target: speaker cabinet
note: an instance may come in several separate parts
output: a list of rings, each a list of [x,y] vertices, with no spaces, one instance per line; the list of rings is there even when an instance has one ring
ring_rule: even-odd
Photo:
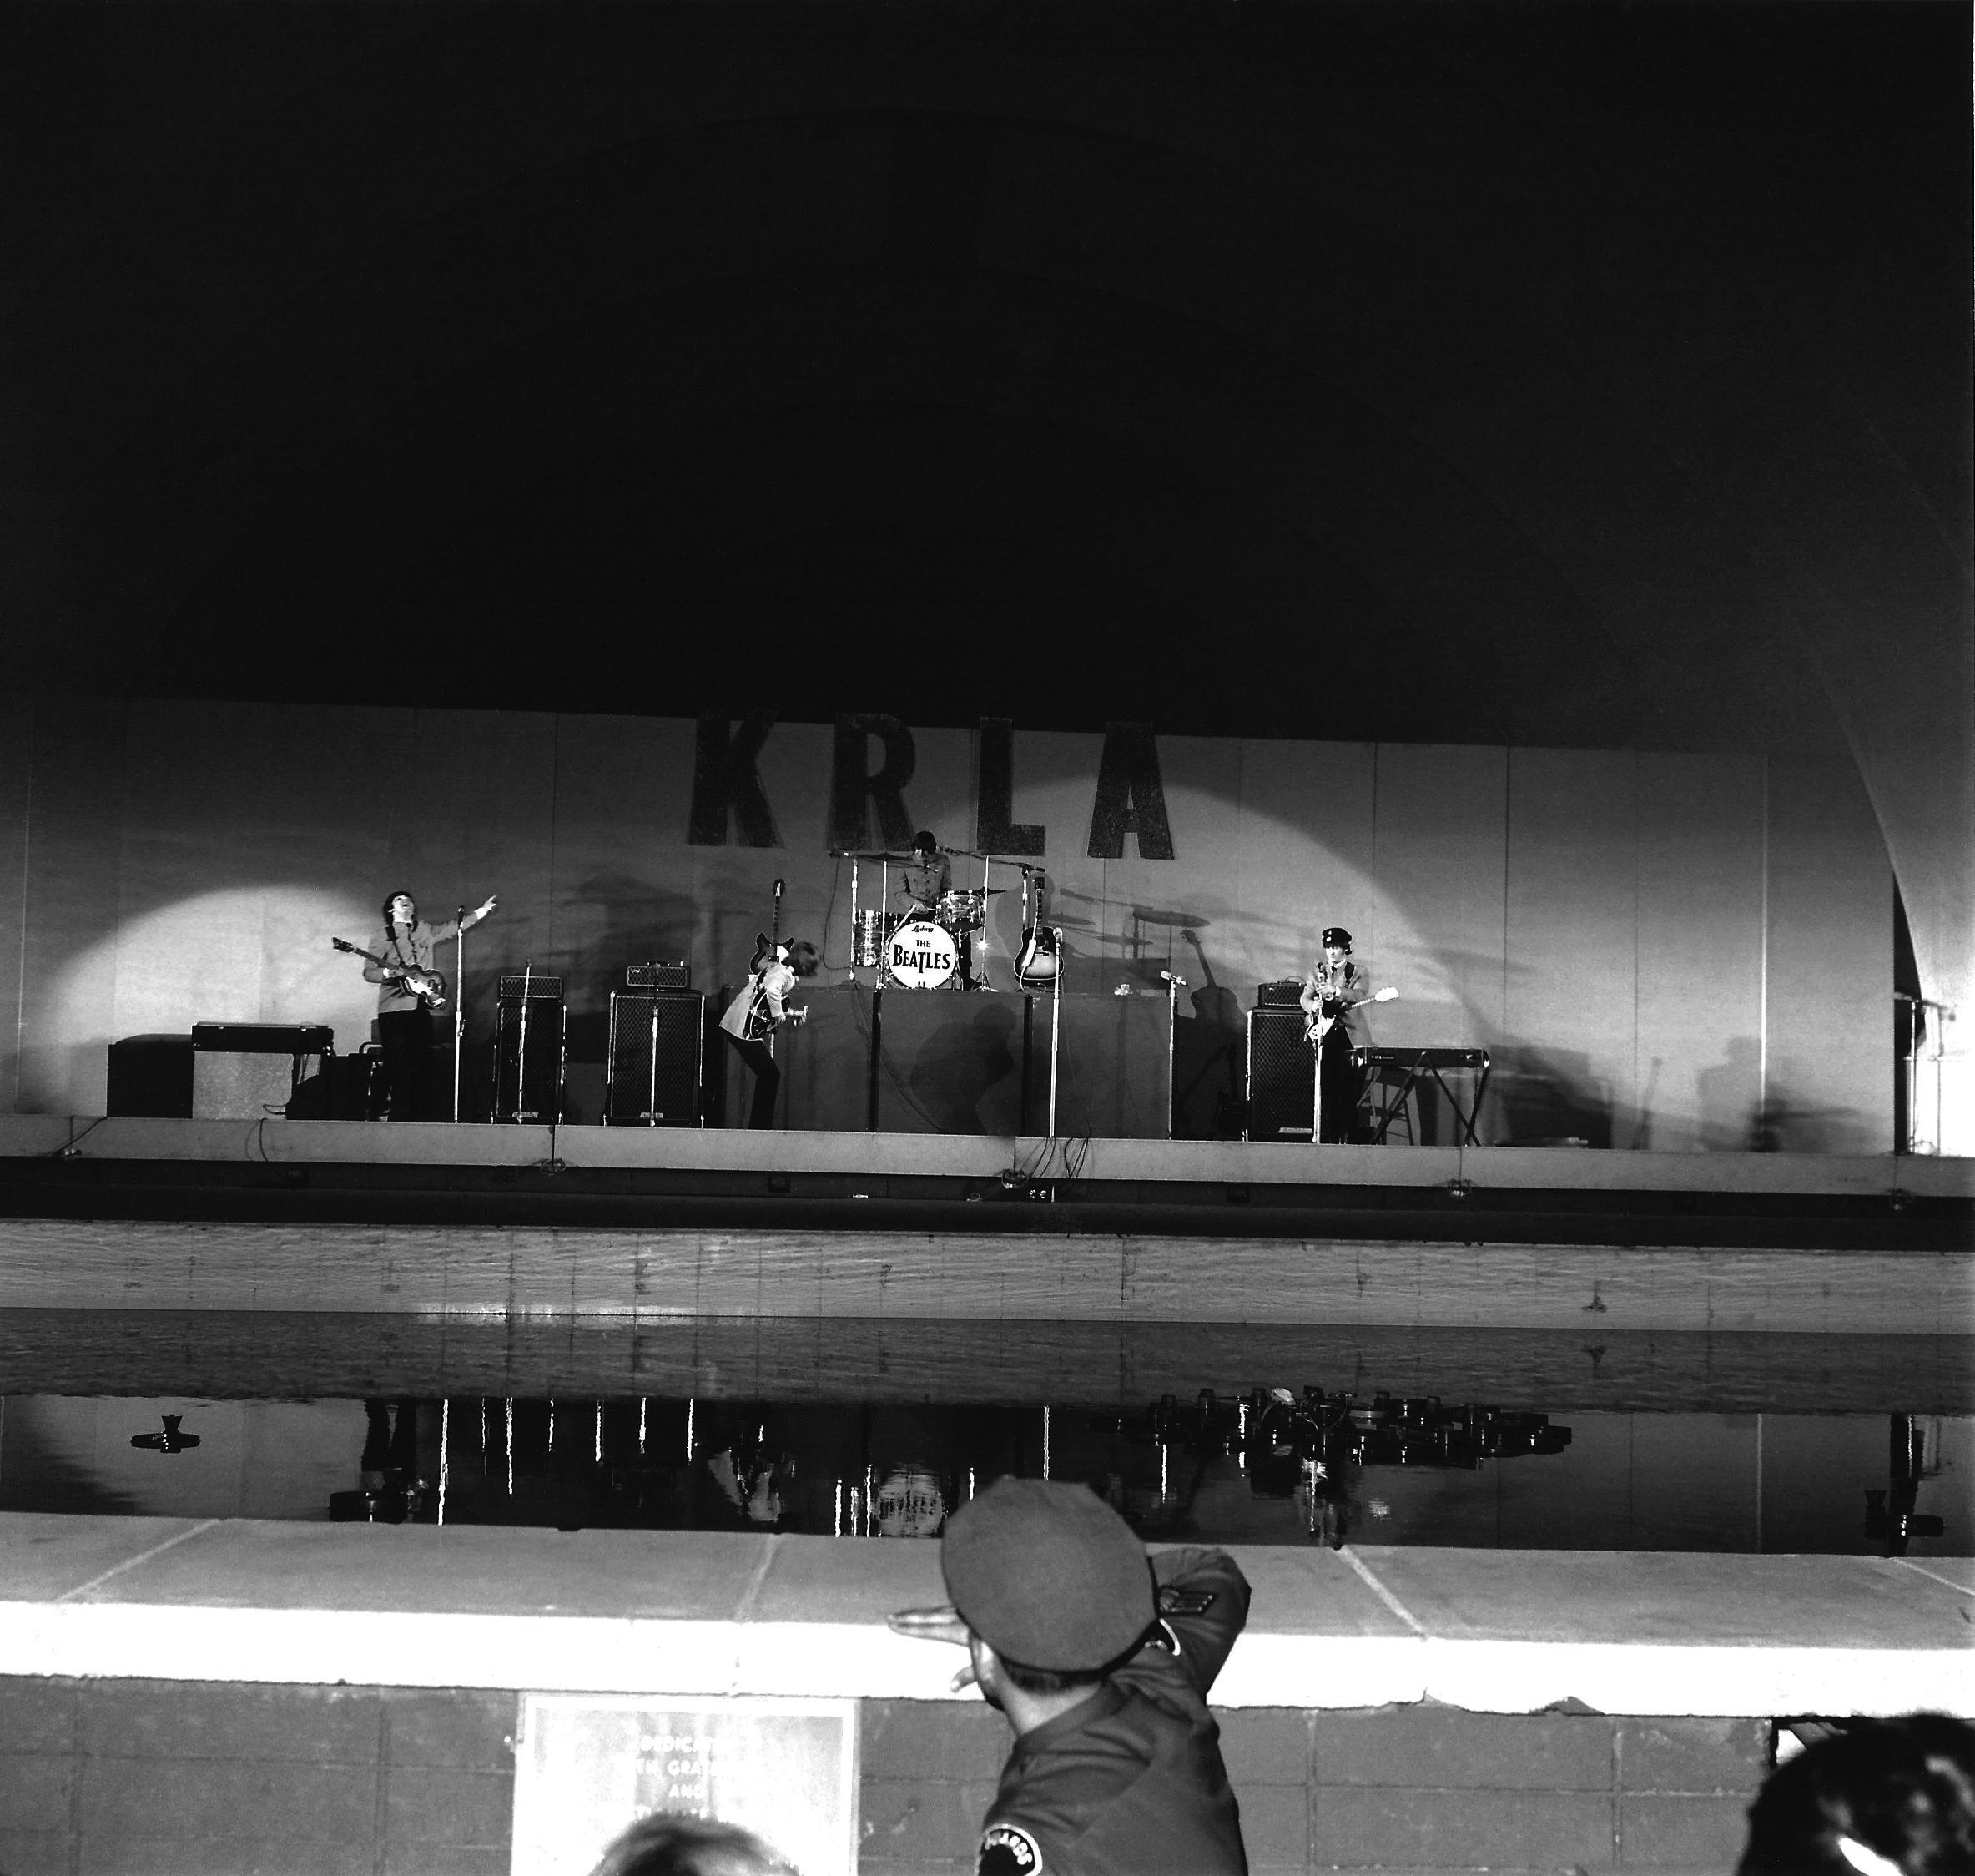
[[[519,976],[501,978],[502,994],[498,996],[495,1037],[493,1119],[496,1122],[557,1124],[561,1119],[566,1053],[566,1018],[559,979],[533,979],[531,995],[507,994],[507,986],[523,984]]]
[[[1310,1141],[1314,1109],[1316,1059],[1314,1047],[1304,1036],[1304,1016],[1301,1009],[1264,1007],[1248,1012],[1247,1121],[1244,1136],[1251,1140]]]
[[[106,1112],[108,1115],[190,1117],[193,1114],[194,1051],[190,1034],[149,1034],[123,1038],[108,1044]]]
[[[697,993],[617,991],[611,994],[604,1120],[606,1124],[692,1127],[701,1123],[701,1093],[704,1028],[704,998]]]

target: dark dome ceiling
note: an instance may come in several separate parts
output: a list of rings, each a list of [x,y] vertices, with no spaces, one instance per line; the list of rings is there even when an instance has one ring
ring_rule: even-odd
[[[1142,716],[1171,729],[1670,747],[1840,748],[1850,734],[1831,643],[1857,592],[1920,638],[1966,613],[1968,492],[1966,13],[1954,7],[966,6],[29,7],[1,20],[8,173],[34,184],[0,200],[0,599],[29,683],[95,690],[638,711],[889,709],[922,724],[1003,714],[1030,725]]]

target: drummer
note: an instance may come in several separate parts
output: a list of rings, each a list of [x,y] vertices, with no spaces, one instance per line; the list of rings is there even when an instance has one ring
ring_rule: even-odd
[[[917,915],[937,918],[943,897],[952,890],[952,867],[950,857],[940,848],[933,833],[923,829],[914,835],[911,858],[899,868],[904,888],[914,902]]]
[[[973,974],[970,920],[964,916],[955,917],[953,908],[952,861],[930,830],[920,830],[914,836],[911,858],[900,867],[904,891],[914,903],[909,916],[934,919],[951,934],[957,949],[956,986],[965,990],[979,988]]]

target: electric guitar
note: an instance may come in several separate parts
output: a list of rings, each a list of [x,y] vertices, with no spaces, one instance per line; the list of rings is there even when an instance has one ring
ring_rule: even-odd
[[[1320,1001],[1318,1008],[1313,1010],[1306,1003],[1305,1039],[1312,1042],[1319,1042],[1327,1036],[1339,1017],[1365,1003],[1384,1003],[1397,1000],[1400,995],[1396,987],[1388,986],[1363,997],[1342,1003],[1341,1007],[1328,1016],[1322,1013]],[[1306,989],[1305,996],[1312,994]]]
[[[401,966],[341,939],[332,937],[330,942],[336,951],[356,956],[382,966],[387,974],[387,981],[396,980],[407,993],[416,996],[426,1007],[436,1010],[446,1008],[447,1001],[447,981],[441,972]]]

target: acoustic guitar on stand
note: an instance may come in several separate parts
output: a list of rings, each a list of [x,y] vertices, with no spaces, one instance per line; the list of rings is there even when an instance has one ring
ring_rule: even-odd
[[[439,971],[403,966],[341,939],[332,937],[330,941],[335,951],[354,955],[380,966],[386,972],[387,981],[398,982],[406,992],[416,996],[429,1008],[440,1011],[447,1006],[447,980]]]

